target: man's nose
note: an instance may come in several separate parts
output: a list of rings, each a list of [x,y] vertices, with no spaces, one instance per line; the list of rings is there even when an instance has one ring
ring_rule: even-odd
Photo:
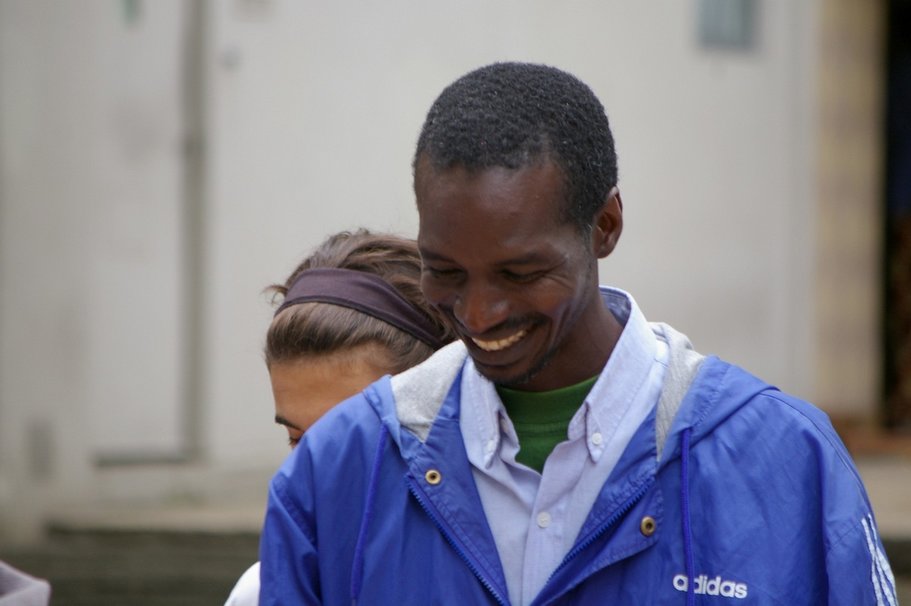
[[[509,315],[510,307],[509,302],[502,291],[493,285],[484,283],[480,284],[467,284],[462,292],[457,295],[453,310],[456,318],[469,333],[474,336],[479,336],[496,327],[506,321]]]

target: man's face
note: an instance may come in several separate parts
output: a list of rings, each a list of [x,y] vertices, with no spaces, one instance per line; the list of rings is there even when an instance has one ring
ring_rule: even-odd
[[[556,164],[546,159],[517,170],[496,167],[471,173],[460,166],[436,172],[424,157],[417,164],[415,186],[420,222],[418,242],[423,261],[422,288],[427,299],[449,320],[465,344],[479,371],[493,382],[531,391],[551,390],[578,382],[597,374],[607,361],[597,340],[604,332],[604,308],[598,291],[597,260],[599,253],[593,237],[583,236],[575,225],[561,219],[560,209],[564,199],[562,174]]]

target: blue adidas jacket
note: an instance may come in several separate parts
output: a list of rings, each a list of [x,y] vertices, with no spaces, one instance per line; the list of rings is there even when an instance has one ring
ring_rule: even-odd
[[[855,466],[823,412],[716,358],[704,358],[697,367],[681,399],[673,403],[665,428],[660,404],[638,430],[600,494],[574,546],[534,601],[533,605],[648,605],[667,604],[748,605],[895,605],[895,582],[879,540],[871,508]],[[272,480],[261,546],[261,604],[390,605],[463,604],[509,604],[508,595],[496,548],[470,471],[459,430],[460,371],[465,349],[456,343],[400,376],[382,379],[328,413],[305,437]],[[426,377],[443,377],[428,387]]]

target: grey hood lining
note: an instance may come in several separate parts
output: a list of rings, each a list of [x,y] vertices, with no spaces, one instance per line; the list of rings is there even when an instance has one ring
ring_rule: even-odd
[[[665,323],[650,323],[652,329],[659,338],[663,338],[668,344],[668,367],[666,371],[656,413],[656,447],[657,457],[660,462],[663,448],[674,419],[682,402],[701,366],[706,357],[694,350],[688,338]]]
[[[391,384],[396,406],[396,414],[400,425],[418,437],[421,442],[425,441],[447,395],[464,364],[468,351],[462,341],[456,341],[438,351],[426,361],[391,378]],[[656,414],[656,444],[659,459],[674,418],[705,357],[695,351],[686,336],[664,323],[651,323],[652,330],[658,338],[664,339],[669,345],[668,364]]]
[[[391,378],[391,386],[395,400],[397,417],[400,425],[416,435],[422,443],[426,440],[431,427],[441,408],[445,398],[463,365],[467,356],[467,349],[461,341],[456,341],[439,350],[424,362]]]

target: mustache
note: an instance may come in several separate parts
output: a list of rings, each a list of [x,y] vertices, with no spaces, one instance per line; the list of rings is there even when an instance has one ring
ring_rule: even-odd
[[[520,329],[532,327],[541,323],[540,321],[531,316],[519,316],[521,317],[510,318],[485,331],[485,334],[492,334],[502,332],[514,332]],[[451,309],[446,309],[444,315],[445,318],[456,332],[464,334],[466,331]],[[479,337],[484,335],[475,335]]]

